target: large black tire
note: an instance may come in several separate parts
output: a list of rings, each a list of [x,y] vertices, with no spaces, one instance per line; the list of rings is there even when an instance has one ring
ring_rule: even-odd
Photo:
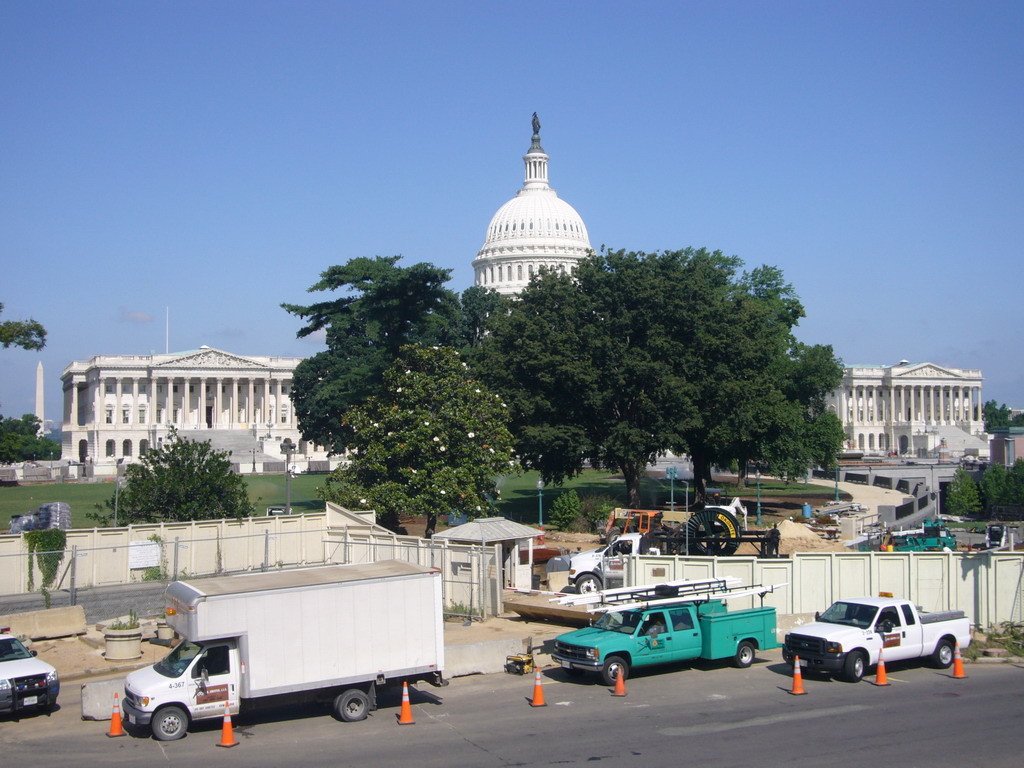
[[[576,592],[579,594],[592,594],[601,591],[602,587],[600,579],[594,575],[589,573],[584,574],[577,578],[575,582]]]
[[[614,686],[617,677],[621,674],[624,680],[628,679],[629,673],[629,663],[620,656],[613,655],[606,658],[601,671],[601,676],[604,683],[609,686]]]
[[[335,698],[333,706],[336,717],[343,722],[357,722],[366,719],[370,708],[370,703],[368,695],[360,689],[349,689],[344,691]]]
[[[863,651],[853,651],[848,654],[844,663],[842,674],[842,679],[848,682],[855,683],[859,682],[863,677],[866,671],[867,665],[867,658]]]
[[[708,507],[692,515],[687,523],[684,537],[689,536],[689,554],[723,556],[733,555],[739,547],[740,526],[736,517],[726,509],[718,507]]]
[[[743,669],[750,667],[752,664],[756,655],[756,650],[754,644],[748,640],[744,640],[738,646],[733,661],[734,665],[738,668]]]
[[[162,741],[172,741],[182,738],[187,731],[189,720],[187,712],[178,706],[167,706],[157,711],[151,721],[151,731],[156,739]]]
[[[614,526],[609,529],[605,537],[605,544],[608,545],[617,538],[621,535],[622,531],[618,526]]]
[[[942,669],[947,669],[953,664],[955,653],[954,646],[954,642],[948,638],[943,638],[938,644],[931,656],[931,663],[935,668]]]

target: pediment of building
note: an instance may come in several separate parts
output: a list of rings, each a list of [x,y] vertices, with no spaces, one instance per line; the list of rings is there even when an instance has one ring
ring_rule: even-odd
[[[165,368],[210,369],[244,369],[259,368],[264,369],[269,368],[266,364],[211,348],[183,355],[162,363],[156,367]]]
[[[892,374],[894,378],[947,378],[963,379],[963,375],[958,372],[929,363],[923,363],[918,365],[893,370]]]

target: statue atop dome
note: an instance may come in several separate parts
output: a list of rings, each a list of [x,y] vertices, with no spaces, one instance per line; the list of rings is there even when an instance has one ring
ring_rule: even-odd
[[[533,112],[532,119],[532,126],[533,130],[534,138],[539,138],[541,124],[539,120],[537,112]]]

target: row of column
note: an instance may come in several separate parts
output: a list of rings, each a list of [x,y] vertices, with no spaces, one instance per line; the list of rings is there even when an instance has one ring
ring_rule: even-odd
[[[107,383],[113,377],[103,377],[90,386],[92,405],[91,421],[98,425],[107,423],[108,407],[112,410],[111,424],[207,426],[206,407],[212,406],[211,428],[235,429],[239,424],[268,424],[294,426],[294,413],[286,390],[291,380],[238,377],[146,377],[114,378],[114,395],[108,398]],[[81,425],[78,384],[72,386],[65,404],[65,422]],[[146,386],[146,393],[139,392],[143,382]],[[125,383],[130,383],[129,392],[125,391]],[[199,389],[197,394],[189,389]],[[173,392],[176,384],[179,392]]]
[[[558,270],[564,274],[567,270],[566,264],[527,265],[527,271],[524,278],[523,264],[497,265],[497,280],[495,280],[495,267],[491,266],[481,269],[483,279],[480,284],[485,286],[496,283],[510,282],[516,280],[521,281],[528,278],[532,278],[535,273],[542,266],[547,266],[549,270],[554,271]],[[574,267],[570,266],[568,272],[574,273]],[[513,278],[513,265],[516,269],[516,276]]]
[[[966,421],[982,421],[981,387],[944,385],[930,386],[916,385],[895,387],[873,386],[859,386],[849,390],[843,390],[843,411],[849,424],[880,424],[908,422],[923,422],[929,424],[954,424]]]

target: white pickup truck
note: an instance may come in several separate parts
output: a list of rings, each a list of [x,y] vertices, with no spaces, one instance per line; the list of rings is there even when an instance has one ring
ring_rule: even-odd
[[[18,715],[27,710],[50,712],[56,705],[60,687],[58,675],[54,667],[36,658],[37,652],[28,650],[17,637],[9,633],[9,628],[3,626],[0,630],[0,713]]]
[[[547,572],[560,571],[568,571],[568,584],[580,594],[591,594],[613,586],[621,586],[623,582],[624,557],[633,554],[638,554],[645,551],[645,535],[638,533],[625,533],[614,539],[610,544],[591,550],[555,557],[548,561],[546,568]]]
[[[955,643],[967,648],[971,640],[970,623],[961,610],[931,613],[921,612],[909,601],[884,596],[876,598],[847,599],[836,602],[821,614],[816,614],[816,621],[786,635],[783,650],[784,659],[791,664],[797,656],[803,671],[832,674],[851,682],[859,681],[871,665],[877,664],[880,650],[884,649],[884,659],[889,662],[928,657],[937,668],[946,669],[953,663]]]

